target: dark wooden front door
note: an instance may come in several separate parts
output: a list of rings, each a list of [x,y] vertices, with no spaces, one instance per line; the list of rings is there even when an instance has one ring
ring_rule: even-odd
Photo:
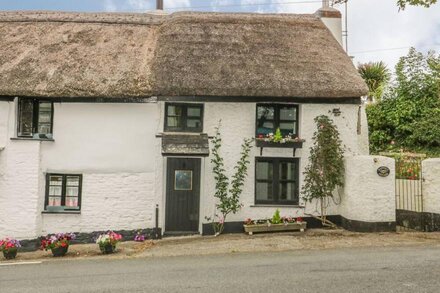
[[[166,215],[165,232],[198,232],[199,220],[199,208],[200,186],[200,173],[201,159],[197,158],[167,158],[166,200]]]

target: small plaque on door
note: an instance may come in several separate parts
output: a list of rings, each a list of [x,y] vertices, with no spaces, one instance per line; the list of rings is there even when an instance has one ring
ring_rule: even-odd
[[[193,174],[192,170],[175,170],[175,174],[174,187],[175,190],[184,191],[188,191],[192,190],[192,180]]]

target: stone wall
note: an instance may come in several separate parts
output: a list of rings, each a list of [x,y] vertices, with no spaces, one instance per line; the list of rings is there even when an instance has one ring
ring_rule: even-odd
[[[422,187],[424,199],[424,212],[440,214],[440,158],[436,158],[434,159],[429,159],[422,161],[423,179]]]
[[[396,213],[395,198],[395,168],[394,159],[381,156],[354,156],[345,158],[345,184],[341,204],[339,208],[340,214],[343,219],[343,226],[349,230],[362,231],[389,231],[395,230]],[[377,169],[382,166],[390,168],[390,174],[386,177],[378,176]]]

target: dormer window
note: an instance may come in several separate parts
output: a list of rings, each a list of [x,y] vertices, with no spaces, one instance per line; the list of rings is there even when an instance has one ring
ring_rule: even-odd
[[[165,125],[164,130],[167,132],[203,132],[203,104],[172,103],[165,103]]]
[[[21,137],[44,138],[52,138],[53,120],[53,103],[49,101],[39,100],[41,99],[25,98],[19,98],[18,103],[18,136]]]

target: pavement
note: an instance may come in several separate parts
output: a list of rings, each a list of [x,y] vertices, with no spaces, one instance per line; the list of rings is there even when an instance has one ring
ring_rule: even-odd
[[[244,234],[225,234],[218,237],[208,236],[175,237],[141,243],[130,241],[119,243],[117,253],[110,255],[101,255],[97,244],[89,244],[71,245],[66,256],[61,259],[52,257],[50,251],[19,252],[16,262],[40,260],[47,261],[53,261],[87,259],[114,259],[183,256],[194,256],[235,253],[250,252],[269,252],[318,250],[339,248],[410,247],[417,246],[436,245],[440,246],[440,233],[405,232],[391,233],[356,233],[343,230],[310,229],[303,233],[299,232],[264,234],[255,234],[251,236]],[[0,256],[0,264],[6,261]]]
[[[440,292],[440,249],[438,245],[427,244],[407,247],[391,247],[337,248],[313,250],[299,250],[276,252],[233,253],[195,256],[147,257],[116,259],[109,258],[72,260],[64,259],[56,261],[0,262],[0,292],[47,292],[235,292],[330,292]]]

